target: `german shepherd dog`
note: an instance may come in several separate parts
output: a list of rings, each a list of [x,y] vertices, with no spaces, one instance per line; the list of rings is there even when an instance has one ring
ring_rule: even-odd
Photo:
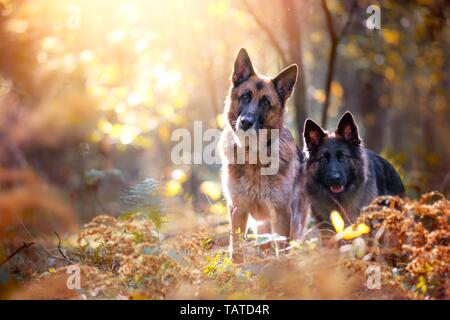
[[[324,130],[316,123],[310,119],[305,120],[304,133],[305,150],[307,154],[306,169],[306,183],[305,187],[312,213],[318,223],[328,221],[330,212],[336,210],[347,216],[351,223],[358,217],[361,209],[368,204],[376,197],[382,195],[403,195],[405,191],[403,184],[397,172],[389,162],[373,152],[365,148],[358,134],[358,130],[351,113],[347,111],[341,118],[335,131],[331,133]]]
[[[231,85],[225,105],[224,114],[227,121],[221,137],[220,147],[222,155],[222,181],[224,193],[228,207],[231,226],[230,248],[231,258],[235,261],[242,261],[242,251],[236,247],[240,234],[245,234],[249,215],[260,224],[255,231],[259,234],[272,232],[289,238],[294,238],[299,234],[304,210],[300,207],[305,204],[300,197],[305,194],[301,190],[301,164],[303,160],[303,153],[297,146],[289,130],[283,124],[286,102],[293,90],[297,76],[297,65],[292,65],[283,70],[277,77],[271,78],[256,74],[248,54],[245,49],[241,49],[236,58],[231,78]],[[240,164],[235,162],[235,154],[230,156],[230,145],[234,151],[238,149],[238,144],[237,132],[248,132],[252,130],[260,140],[262,130],[269,134],[273,130],[278,130],[278,169],[275,174],[265,175],[261,172],[264,166],[260,161],[253,163],[248,162],[249,145],[244,142],[246,157],[246,162]],[[267,145],[276,143],[268,138]]]

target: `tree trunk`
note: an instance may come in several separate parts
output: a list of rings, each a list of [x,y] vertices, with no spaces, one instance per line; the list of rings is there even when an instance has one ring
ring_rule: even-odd
[[[298,13],[295,4],[293,0],[283,0],[284,23],[284,27],[287,38],[289,56],[289,60],[298,65],[299,72],[293,98],[294,100],[295,116],[296,128],[299,140],[302,139],[303,126],[307,116],[306,105],[306,94],[304,70],[302,58],[300,26],[299,28]]]
[[[336,62],[337,44],[336,40],[332,40],[329,55],[328,66],[326,78],[325,89],[325,100],[323,106],[322,116],[321,120],[321,124],[323,128],[327,127],[328,112],[331,98],[331,85],[334,75],[334,71]]]

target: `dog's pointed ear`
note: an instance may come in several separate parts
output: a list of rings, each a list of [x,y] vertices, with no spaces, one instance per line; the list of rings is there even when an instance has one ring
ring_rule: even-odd
[[[358,130],[351,112],[347,111],[341,118],[339,121],[338,126],[335,132],[336,134],[337,135],[343,138],[349,142],[353,144],[359,145],[361,143],[361,139],[360,139],[358,134]]]
[[[291,95],[297,79],[298,67],[295,63],[282,71],[272,80],[279,95],[281,99],[283,104]]]
[[[251,76],[255,74],[250,58],[247,52],[244,48],[241,48],[238,54],[234,63],[234,67],[232,75],[232,83],[235,87],[247,80]]]
[[[319,146],[327,135],[321,127],[317,123],[310,119],[307,119],[305,122],[303,134],[304,136],[304,141],[306,146],[308,150],[311,150]]]

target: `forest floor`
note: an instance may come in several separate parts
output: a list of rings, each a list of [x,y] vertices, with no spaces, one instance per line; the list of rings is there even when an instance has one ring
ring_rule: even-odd
[[[136,212],[116,217],[105,215],[97,216],[80,231],[53,243],[53,249],[49,250],[43,245],[29,243],[30,247],[3,258],[9,260],[0,267],[2,298],[17,299],[450,299],[449,267],[450,263],[450,201],[438,193],[430,193],[415,201],[391,197],[381,197],[374,200],[370,206],[364,208],[355,226],[345,228],[340,216],[334,216],[333,224],[338,232],[327,238],[318,236],[314,226],[302,240],[290,242],[290,251],[261,250],[261,245],[277,241],[276,235],[259,236],[249,235],[240,242],[245,258],[243,263],[236,264],[229,259],[227,244],[228,224],[210,221],[195,229],[190,226],[190,218],[185,216],[168,217],[166,232],[161,231],[160,222]]]

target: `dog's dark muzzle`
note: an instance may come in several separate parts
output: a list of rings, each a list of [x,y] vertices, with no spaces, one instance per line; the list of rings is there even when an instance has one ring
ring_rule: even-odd
[[[243,131],[247,131],[249,129],[255,124],[256,120],[256,116],[252,114],[248,114],[241,116],[239,120],[239,128],[243,130]]]
[[[336,172],[333,172],[328,178],[328,184],[331,192],[335,194],[341,193],[345,190],[345,186],[347,182],[346,178],[342,175]]]

